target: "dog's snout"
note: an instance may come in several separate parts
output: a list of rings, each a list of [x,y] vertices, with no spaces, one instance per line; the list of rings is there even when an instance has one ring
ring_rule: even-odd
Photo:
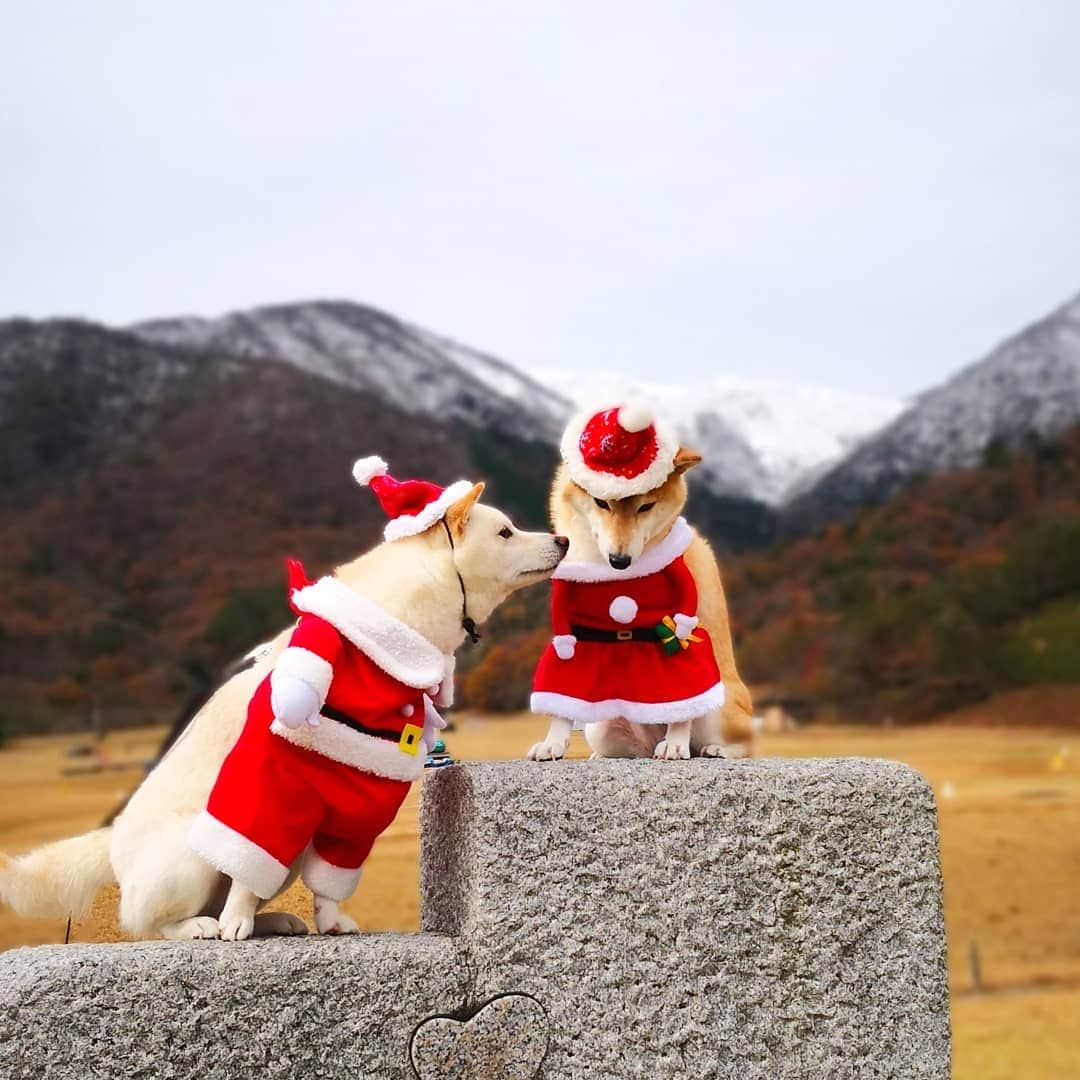
[[[569,548],[570,544],[569,538],[555,534],[552,538],[556,546],[560,551],[562,555],[565,555]]]
[[[632,559],[629,555],[623,554],[611,554],[609,557],[609,562],[612,567],[617,570],[625,570],[631,565]]]

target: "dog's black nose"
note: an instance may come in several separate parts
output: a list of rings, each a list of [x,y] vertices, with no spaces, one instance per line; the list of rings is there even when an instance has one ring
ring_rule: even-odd
[[[570,541],[567,537],[560,535],[554,535],[553,540],[557,547],[564,553],[569,550]]]
[[[624,570],[630,566],[632,561],[630,556],[623,554],[613,554],[609,556],[609,562],[612,567],[618,570]]]

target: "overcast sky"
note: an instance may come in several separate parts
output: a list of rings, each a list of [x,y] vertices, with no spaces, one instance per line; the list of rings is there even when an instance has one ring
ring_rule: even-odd
[[[255,304],[321,297],[353,298],[526,365],[607,367],[686,381],[721,371],[898,395],[920,390],[988,350],[995,342],[1080,291],[1080,11],[1076,0],[907,0],[903,3],[719,0],[703,3],[240,3],[0,3],[0,314],[77,314],[114,323],[173,313],[213,314]]]

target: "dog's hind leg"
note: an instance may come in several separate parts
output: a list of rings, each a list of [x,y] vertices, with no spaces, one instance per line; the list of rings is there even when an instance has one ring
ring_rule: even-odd
[[[307,924],[300,916],[287,912],[263,912],[255,914],[253,936],[266,936],[281,935],[286,936],[305,935],[309,932]]]
[[[121,889],[120,921],[123,928],[137,938],[161,936],[174,939],[216,937],[218,926],[215,916],[221,907],[223,875],[188,847],[186,838],[191,818],[185,815],[168,815],[164,820],[118,819],[113,831],[112,856]]]
[[[730,741],[725,739],[726,725],[722,712],[717,710],[693,721],[691,732],[691,750],[694,756],[722,758],[741,758],[754,756],[753,745],[742,741]]]
[[[593,752],[593,756],[599,758],[629,758],[652,757],[664,730],[663,725],[638,725],[621,718],[589,724],[584,730],[585,738]]]

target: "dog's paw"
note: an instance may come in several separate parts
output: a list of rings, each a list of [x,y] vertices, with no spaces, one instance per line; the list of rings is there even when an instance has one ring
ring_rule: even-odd
[[[724,744],[716,743],[718,744],[708,744],[700,748],[700,757],[717,758],[728,758],[730,756],[730,748]]]
[[[307,935],[308,927],[305,921],[297,915],[286,912],[265,912],[256,915],[254,921],[254,934],[258,936],[283,935]]]
[[[653,755],[655,759],[664,760],[687,760],[690,756],[689,747],[682,743],[667,739],[663,739],[657,744]]]
[[[219,935],[222,940],[233,941],[242,941],[251,937],[254,927],[254,917],[246,915],[223,914],[219,926]]]
[[[525,756],[526,760],[539,761],[552,761],[561,759],[566,752],[567,744],[558,742],[541,741],[533,745]]]
[[[747,749],[739,744],[728,744],[719,743],[704,745],[700,751],[700,756],[705,757],[729,759],[743,759],[749,756]]]
[[[343,913],[335,912],[332,918],[328,917],[322,918],[316,913],[316,926],[318,933],[334,935],[359,933],[359,927],[353,919]]]
[[[217,919],[207,916],[197,916],[160,927],[161,936],[169,940],[193,940],[216,939],[219,935],[219,924]]]

